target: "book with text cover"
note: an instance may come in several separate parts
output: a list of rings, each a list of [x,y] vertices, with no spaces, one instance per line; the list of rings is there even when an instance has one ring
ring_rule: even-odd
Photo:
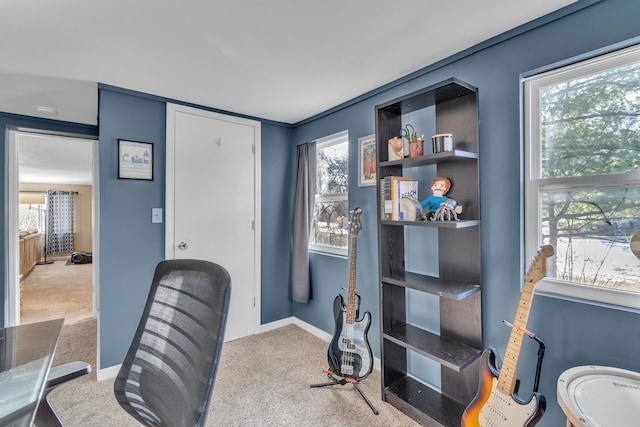
[[[410,191],[415,183],[416,193],[417,195],[417,182],[411,178],[407,177],[394,177],[400,179],[393,179],[391,183],[391,199],[392,209],[391,220],[397,221],[401,219],[400,213],[401,197],[402,199],[401,192],[405,192]]]
[[[418,195],[418,181],[412,180],[410,181],[398,181],[398,197],[397,202],[399,215],[398,219],[402,221],[408,220],[402,207],[402,201],[403,197],[409,197],[417,199]],[[412,216],[415,221],[415,212]]]

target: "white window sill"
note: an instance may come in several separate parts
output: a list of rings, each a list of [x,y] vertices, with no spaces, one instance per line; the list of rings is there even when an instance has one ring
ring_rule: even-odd
[[[563,299],[605,307],[615,309],[640,313],[640,293],[608,288],[599,287],[587,285],[580,285],[548,278],[543,278],[536,286],[535,293],[543,296]]]
[[[348,257],[346,249],[340,249],[331,247],[327,247],[319,245],[310,245],[308,250],[312,253],[322,255],[332,256],[342,258],[346,258]]]

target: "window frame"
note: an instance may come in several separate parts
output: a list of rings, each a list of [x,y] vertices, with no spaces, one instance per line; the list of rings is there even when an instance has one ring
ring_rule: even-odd
[[[315,141],[316,147],[316,161],[319,166],[318,154],[321,150],[334,145],[346,144],[347,152],[347,165],[349,164],[349,138],[348,129],[322,138]],[[310,252],[326,255],[330,255],[342,257],[348,257],[348,238],[347,241],[347,247],[343,248],[323,244],[311,243],[311,238],[308,247]],[[314,213],[315,211],[315,206],[319,199],[325,201],[339,201],[344,200],[347,205],[347,211],[349,206],[348,189],[348,181],[349,171],[347,167],[347,191],[343,194],[333,194],[325,195],[314,193]],[[313,235],[313,223],[310,232]]]
[[[540,248],[542,236],[541,206],[539,204],[539,194],[547,190],[578,190],[582,188],[596,189],[611,188],[620,186],[631,187],[640,187],[640,171],[636,170],[617,174],[559,178],[541,178],[541,142],[538,138],[540,123],[539,108],[538,90],[549,85],[623,66],[640,60],[640,37],[628,41],[539,69],[521,75],[522,135],[522,145],[524,152],[524,221],[525,259],[532,259]],[[543,278],[538,284],[536,292],[544,295],[635,312],[640,310],[640,292],[636,292],[572,282],[551,278]]]

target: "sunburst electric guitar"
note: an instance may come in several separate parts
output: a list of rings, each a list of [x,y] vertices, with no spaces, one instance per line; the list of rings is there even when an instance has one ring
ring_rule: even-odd
[[[503,364],[499,369],[496,365],[497,356],[494,351],[489,349],[484,351],[482,356],[479,389],[475,397],[465,410],[462,419],[462,427],[493,427],[534,426],[541,418],[546,408],[546,402],[544,396],[536,392],[532,394],[530,401],[525,401],[517,396],[516,385],[516,371],[523,338],[525,333],[535,286],[546,274],[547,258],[554,254],[554,248],[550,245],[545,245],[539,251],[527,273],[519,305],[517,310]]]
[[[371,348],[368,341],[367,335],[371,322],[371,316],[369,312],[365,312],[361,319],[357,319],[359,302],[359,297],[356,290],[356,262],[357,236],[362,227],[360,220],[362,209],[358,207],[353,210],[349,231],[351,243],[349,281],[347,292],[347,302],[345,306],[343,298],[340,294],[335,298],[333,309],[335,321],[335,331],[328,350],[328,359],[330,371],[344,378],[359,380],[366,378],[371,372],[373,367]]]

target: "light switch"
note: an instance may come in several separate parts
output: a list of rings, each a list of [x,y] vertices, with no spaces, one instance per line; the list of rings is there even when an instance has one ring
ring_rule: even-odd
[[[163,212],[162,208],[152,208],[152,223],[162,223],[163,221]]]

